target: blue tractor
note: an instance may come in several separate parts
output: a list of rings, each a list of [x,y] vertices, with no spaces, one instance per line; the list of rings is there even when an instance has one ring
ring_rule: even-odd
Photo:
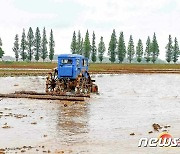
[[[77,94],[87,94],[91,92],[98,92],[98,87],[94,83],[93,84],[94,80],[91,80],[91,78],[88,72],[89,62],[88,64],[88,59],[81,55],[75,54],[62,54],[58,56],[58,63],[57,68],[52,71],[54,72],[49,73],[46,83],[46,93],[57,94],[64,94],[67,92],[73,92]]]

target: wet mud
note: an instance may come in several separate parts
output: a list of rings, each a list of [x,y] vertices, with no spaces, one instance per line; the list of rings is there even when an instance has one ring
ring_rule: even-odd
[[[101,154],[111,153],[115,154],[134,153],[180,153],[180,148],[160,148],[138,147],[139,139],[143,137],[158,137],[161,132],[168,132],[174,137],[180,137],[179,129],[180,127],[180,118],[179,114],[180,106],[180,79],[178,74],[132,74],[112,75],[103,74],[99,75],[94,75],[96,82],[99,87],[100,95],[93,95],[84,102],[79,102],[39,100],[4,98],[0,98],[0,153],[53,153],[92,154],[96,153]],[[0,77],[0,93],[11,93],[16,91],[27,90],[31,91],[44,92],[45,88],[45,77]]]

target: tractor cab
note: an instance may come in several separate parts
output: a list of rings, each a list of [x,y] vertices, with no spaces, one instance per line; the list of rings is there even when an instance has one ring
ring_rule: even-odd
[[[75,54],[62,54],[58,56],[58,61],[57,68],[48,74],[46,82],[46,93],[50,94],[63,95],[69,92],[77,94],[88,94],[92,92],[98,93],[98,88],[96,84],[94,84],[95,80],[91,80],[91,77],[88,71],[88,65],[89,67],[88,60],[88,59],[81,55]]]
[[[80,73],[85,73],[82,75],[86,76],[85,72],[88,72],[88,59],[81,55],[75,54],[62,54],[58,56],[58,77],[59,79],[62,78],[76,79],[77,77]]]

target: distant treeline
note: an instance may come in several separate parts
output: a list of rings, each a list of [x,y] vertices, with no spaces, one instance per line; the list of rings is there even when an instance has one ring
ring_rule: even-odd
[[[111,63],[117,62],[122,63],[128,60],[129,63],[136,62],[140,63],[145,61],[148,63],[154,63],[158,60],[159,52],[160,54],[159,47],[155,32],[153,35],[152,41],[148,35],[145,47],[139,38],[137,45],[134,45],[133,37],[131,34],[126,48],[126,44],[124,40],[124,35],[121,31],[117,40],[117,38],[115,29],[114,29],[110,38],[109,45],[107,49],[106,49],[105,45],[102,35],[97,45],[96,44],[96,36],[93,30],[92,41],[90,41],[89,32],[87,29],[84,40],[79,30],[77,34],[74,30],[72,40],[70,47],[73,54],[79,54],[83,55],[88,58],[93,62],[98,62],[96,61],[102,62],[105,60],[104,57],[105,52],[108,51],[108,58]],[[23,30],[20,43],[19,39],[19,35],[16,33],[15,38],[14,45],[12,49],[14,51],[16,60],[22,59],[24,61],[30,61],[34,60],[39,61],[41,58],[43,61],[48,60],[52,61],[54,57],[54,51],[55,43],[52,29],[51,29],[49,41],[47,41],[46,32],[45,27],[41,36],[38,26],[34,35],[32,28],[30,27],[26,37],[25,28]],[[168,42],[165,48],[166,50],[166,60],[168,63],[172,62],[176,63],[178,60],[180,54],[178,42],[177,38],[175,36],[174,43],[173,42],[171,35],[169,35]],[[1,60],[5,52],[2,48],[3,43],[0,37],[0,58]],[[49,49],[47,46],[49,43]]]
[[[41,36],[40,31],[38,27],[36,29],[35,36],[32,29],[31,27],[30,27],[26,38],[25,29],[23,29],[21,40],[21,42],[19,42],[19,38],[18,34],[15,35],[15,39],[13,48],[11,49],[14,51],[16,60],[17,61],[20,59],[24,60],[23,61],[27,60],[28,61],[32,61],[32,59],[34,59],[38,62],[41,57],[43,61],[48,58],[52,61],[53,60],[55,43],[54,40],[53,33],[52,29],[51,29],[49,41],[49,49],[48,51],[47,45],[48,43],[46,35],[46,30],[44,27],[42,37]]]
[[[127,48],[126,47],[124,39],[124,35],[123,32],[120,32],[119,39],[117,39],[115,29],[114,29],[111,36],[109,43],[108,50],[108,56],[111,63],[114,63],[117,59],[119,63],[123,63],[126,58],[130,64],[135,58],[138,63],[142,62],[143,58],[148,63],[150,62],[155,63],[157,60],[160,52],[159,50],[159,46],[156,38],[156,34],[154,32],[153,37],[151,42],[149,35],[146,42],[145,51],[143,48],[143,44],[141,39],[139,39],[136,48],[134,44],[132,35],[130,35],[130,36]],[[89,34],[88,30],[87,30],[84,41],[81,36],[81,32],[79,30],[77,35],[76,37],[76,33],[74,30],[71,45],[71,52],[74,54],[79,54],[83,55],[88,58],[93,62],[97,62],[97,58],[101,63],[103,60],[104,54],[106,50],[105,44],[101,35],[100,40],[97,47],[96,46],[95,38],[95,34],[93,31],[92,39],[92,43],[90,43]],[[178,60],[180,53],[177,38],[175,37],[174,41],[174,45],[170,34],[169,36],[168,43],[165,48],[166,48],[166,60],[169,64],[172,60],[175,64]]]

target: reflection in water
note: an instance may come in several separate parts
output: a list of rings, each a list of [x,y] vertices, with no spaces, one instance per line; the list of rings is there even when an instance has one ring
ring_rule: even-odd
[[[61,106],[61,108],[58,113],[58,119],[57,126],[58,138],[60,134],[61,135],[63,139],[61,140],[66,143],[71,143],[75,140],[77,144],[77,134],[79,138],[83,133],[83,138],[81,139],[85,140],[84,134],[87,134],[88,132],[88,104],[85,102],[64,102],[64,105]],[[83,140],[78,140],[78,142],[81,142]]]

